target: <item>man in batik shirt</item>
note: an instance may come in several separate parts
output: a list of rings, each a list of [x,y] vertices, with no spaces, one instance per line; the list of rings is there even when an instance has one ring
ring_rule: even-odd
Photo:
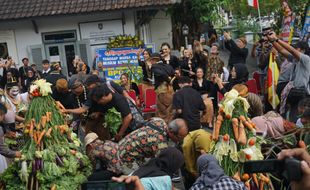
[[[206,79],[212,81],[212,74],[218,74],[220,77],[223,72],[224,62],[220,59],[218,55],[219,55],[218,48],[217,44],[212,44],[211,51],[210,49],[210,54],[208,62],[209,63],[207,67],[206,75]]]

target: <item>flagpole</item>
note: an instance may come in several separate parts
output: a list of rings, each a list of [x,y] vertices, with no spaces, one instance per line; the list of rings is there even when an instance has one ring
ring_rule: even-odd
[[[260,9],[259,0],[257,0],[257,5],[259,18],[259,22],[261,33],[262,31],[262,23]]]

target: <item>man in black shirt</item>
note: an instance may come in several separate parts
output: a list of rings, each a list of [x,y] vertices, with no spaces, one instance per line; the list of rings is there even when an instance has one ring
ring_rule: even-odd
[[[19,79],[21,83],[22,88],[25,89],[26,83],[25,85],[25,81],[27,76],[28,69],[30,68],[29,65],[29,60],[28,58],[24,58],[22,59],[23,65],[23,66],[19,68],[19,75],[20,79]]]
[[[98,86],[92,90],[90,95],[91,99],[101,106],[101,110],[99,110],[103,113],[105,113],[110,109],[114,107],[118,112],[120,112],[122,119],[122,125],[119,131],[115,136],[115,140],[118,141],[125,135],[126,131],[130,124],[133,118],[129,105],[126,98],[122,95],[118,93],[112,93],[108,86],[105,84],[103,84]]]
[[[189,77],[181,77],[179,80],[179,84],[181,88],[181,89],[176,92],[173,97],[173,103],[172,107],[174,115],[177,118],[182,118],[187,122],[189,131],[191,131],[196,130],[201,128],[200,119],[201,112],[205,110],[205,106],[202,98],[199,92],[198,92],[191,87],[191,81]]]
[[[43,70],[42,71],[42,78],[45,79],[46,79],[46,78],[48,75],[50,71],[50,64],[48,60],[43,60],[42,63]]]
[[[65,79],[67,78],[62,74],[61,75],[61,70],[60,63],[56,62],[53,62],[51,65],[51,69],[50,73],[46,76],[46,81],[52,84],[52,87],[55,87],[57,80],[62,78]]]

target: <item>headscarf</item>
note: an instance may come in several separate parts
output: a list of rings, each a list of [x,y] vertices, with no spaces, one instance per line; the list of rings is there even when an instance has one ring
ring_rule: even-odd
[[[215,184],[219,183],[221,179],[229,177],[224,174],[224,171],[219,164],[217,159],[212,155],[208,154],[202,154],[197,160],[197,165],[200,176],[196,181],[193,186],[200,184],[207,188],[210,188]]]
[[[141,167],[136,171],[132,174],[137,176],[140,178],[150,177],[163,176],[167,175],[172,176],[184,163],[184,157],[182,153],[177,148],[173,147],[168,147],[160,152],[160,154],[155,158],[151,159],[148,163]]]
[[[225,89],[230,90],[231,90],[234,85],[238,84],[242,84],[248,81],[249,73],[247,68],[245,64],[239,63],[233,66],[235,69],[236,74],[236,78],[234,79],[230,78],[232,77],[230,75],[229,82],[225,87]]]

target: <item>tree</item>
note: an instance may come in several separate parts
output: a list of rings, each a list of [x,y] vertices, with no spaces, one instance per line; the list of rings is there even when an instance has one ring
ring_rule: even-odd
[[[185,36],[182,36],[182,26],[186,24],[189,26],[189,33],[188,37],[190,42],[195,39],[199,39],[200,36],[203,31],[203,23],[210,23],[218,20],[222,17],[219,13],[219,8],[223,6],[227,2],[224,0],[182,0],[181,3],[178,3],[169,8],[167,12],[171,15],[172,20],[173,36],[173,45],[175,49],[179,49],[183,45],[185,44],[183,40]]]

